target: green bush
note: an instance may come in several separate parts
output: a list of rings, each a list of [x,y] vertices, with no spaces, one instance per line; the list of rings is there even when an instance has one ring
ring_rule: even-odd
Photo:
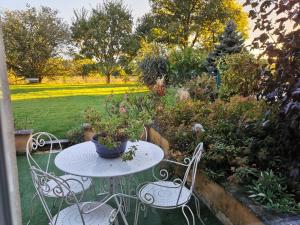
[[[245,144],[248,145],[248,140],[241,142],[238,132],[240,128],[246,121],[259,120],[262,116],[265,109],[265,104],[261,101],[257,101],[251,98],[234,97],[228,102],[220,100],[209,103],[206,101],[193,101],[191,100],[177,103],[175,106],[166,108],[161,108],[156,113],[155,121],[163,133],[170,142],[172,148],[182,151],[192,151],[195,146],[194,145],[199,141],[193,132],[192,128],[194,124],[199,123],[203,125],[206,131],[202,134],[202,138],[209,147],[207,154],[212,156],[210,161],[212,166],[216,168],[222,168],[225,164],[229,171],[231,166],[228,163],[232,161],[237,157],[242,155],[235,155],[235,151],[232,156],[228,157],[228,152],[216,150],[212,150],[212,153],[208,153],[212,149],[224,149],[233,147],[238,151],[242,151]],[[227,161],[218,164],[214,161],[215,157],[222,157]]]
[[[182,50],[175,50],[171,52],[170,51],[169,58],[170,68],[169,75],[170,83],[174,85],[178,84],[182,84],[187,81],[191,79],[196,77],[202,73],[206,71],[205,62],[205,60],[207,56],[207,54],[201,50],[196,50],[192,48],[186,48]]]
[[[238,53],[224,56],[217,61],[218,69],[221,74],[221,78],[220,97],[227,98],[234,95],[251,96],[257,95],[259,91],[260,77],[261,70],[260,70],[262,63],[261,61],[257,59],[252,55],[247,52],[241,52],[243,53]]]
[[[78,127],[72,129],[68,131],[66,135],[67,137],[67,138],[71,144],[76,144],[81,143],[85,141],[84,138],[84,127],[82,126]]]
[[[215,78],[211,76],[204,73],[200,76],[198,76],[184,84],[184,88],[188,90],[192,99],[206,101],[213,101],[217,98],[218,94],[217,84],[216,83]]]
[[[299,180],[298,171],[294,170],[292,174],[286,168],[293,165],[286,164],[290,161],[289,157],[285,156],[281,145],[278,140],[280,140],[276,125],[276,113],[262,100],[258,101],[253,97],[234,96],[226,100],[218,99],[214,101],[202,100],[189,100],[178,102],[174,105],[166,107],[160,106],[156,113],[155,121],[161,132],[169,141],[171,150],[177,150],[185,154],[190,154],[198,142],[203,141],[205,150],[201,165],[205,173],[214,180],[221,183],[226,182],[230,182],[247,186],[252,198],[265,206],[282,211],[296,212],[300,209],[298,201],[299,191]],[[199,134],[195,133],[193,129],[194,125],[199,123],[204,126],[205,131]],[[273,170],[277,174],[282,174],[279,178],[270,172],[260,172]]]
[[[257,180],[253,180],[252,184],[247,186],[248,192],[250,195],[249,197],[253,198],[256,201],[270,208],[275,209],[281,211],[296,212],[300,212],[300,204],[297,204],[293,198],[293,195],[288,193],[286,184],[286,179],[273,173],[271,169],[270,171],[265,171],[260,173],[260,175]]]
[[[141,71],[141,81],[148,86],[152,86],[156,84],[157,79],[164,77],[165,77],[166,82],[168,80],[167,75],[166,77],[168,70],[168,61],[165,57],[161,56],[153,55],[149,55],[144,58],[141,61],[138,66],[139,66],[139,70]]]

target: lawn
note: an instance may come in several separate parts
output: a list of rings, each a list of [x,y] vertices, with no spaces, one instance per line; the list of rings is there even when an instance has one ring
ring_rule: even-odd
[[[28,164],[25,156],[17,156],[18,166],[19,179],[21,202],[23,223],[21,224],[25,225],[29,218],[30,213],[31,199],[34,193],[34,189],[32,183],[29,172]],[[180,209],[178,210],[148,210],[147,218],[143,218],[143,213],[141,213],[139,224],[142,225],[185,225],[186,223],[182,213]],[[30,225],[44,225],[48,224],[48,220],[46,215],[38,198],[33,205],[34,213]],[[201,205],[201,217],[206,225],[220,225],[220,223],[207,208],[203,205]],[[44,153],[40,154],[35,154],[34,158],[42,167],[46,165],[48,155]],[[151,171],[147,171],[142,173],[137,174],[135,177],[139,182],[143,182],[150,179],[151,175]],[[132,201],[131,212],[127,215],[127,219],[129,224],[133,224],[134,214],[134,201]],[[92,191],[86,191],[86,200],[95,200],[95,197]],[[55,167],[52,161],[50,171],[53,171],[57,174],[61,173]],[[100,183],[96,179],[96,189],[99,190]],[[201,225],[200,221],[196,218],[196,225]],[[49,198],[50,204],[51,208],[51,201]],[[193,209],[195,213],[195,210],[192,204]],[[124,223],[119,223],[121,225]]]
[[[33,128],[35,132],[40,131],[46,131],[54,134],[61,138],[65,138],[67,131],[81,124],[81,116],[84,110],[89,106],[93,106],[99,110],[104,111],[104,103],[107,95],[114,94],[116,98],[120,98],[121,94],[146,92],[148,90],[143,86],[141,86],[136,83],[120,84],[98,84],[92,83],[94,84],[46,84],[24,85],[10,85],[13,112],[15,121],[15,125],[17,129]]]

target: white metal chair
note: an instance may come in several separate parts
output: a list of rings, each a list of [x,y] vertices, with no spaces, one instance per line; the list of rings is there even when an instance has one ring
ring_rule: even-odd
[[[155,175],[155,171],[153,169],[153,175],[156,180],[155,182],[149,182],[139,185],[137,192],[137,200],[134,225],[138,225],[139,214],[141,209],[145,209],[145,206],[149,206],[154,208],[163,209],[172,209],[181,208],[188,225],[190,225],[190,220],[185,212],[187,211],[191,214],[192,218],[192,224],[195,225],[195,220],[193,212],[189,206],[187,205],[191,199],[192,196],[194,196],[196,206],[197,216],[203,225],[204,223],[200,216],[200,204],[199,199],[195,196],[193,192],[195,184],[197,169],[198,164],[201,158],[203,151],[203,143],[199,143],[194,152],[191,158],[185,158],[184,163],[181,163],[169,160],[162,160],[164,162],[185,168],[184,178],[179,178],[171,179],[168,170],[164,168],[159,170],[159,177]],[[186,186],[188,179],[190,182],[190,187]]]
[[[49,173],[49,167],[51,162],[52,164],[52,159],[53,153],[62,150],[61,144],[57,138],[53,135],[49,133],[45,132],[39,132],[34,134],[33,134],[27,143],[26,149],[26,153],[27,159],[30,169],[30,170],[34,167],[45,172],[45,173]],[[58,179],[65,180],[68,184],[69,189],[76,194],[80,194],[91,187],[94,184],[91,178],[82,177],[68,174],[58,176]],[[50,151],[49,152],[46,165],[43,167],[35,160],[31,154],[30,150],[36,151],[40,148],[44,148],[49,145],[46,149]],[[46,197],[53,198],[57,199],[60,196],[55,193],[55,188],[58,183],[54,180],[48,179],[47,181],[49,189],[48,189],[41,193]],[[33,209],[33,202],[39,193],[35,193],[32,199],[30,214],[30,218],[27,224],[29,224],[32,217]],[[62,191],[67,192],[69,191],[66,189],[62,188]],[[68,193],[63,193],[66,194]]]
[[[49,225],[109,225],[114,224],[118,225],[117,216],[120,210],[121,206],[115,209],[106,203],[111,199],[100,202],[81,202],[84,194],[84,189],[83,185],[79,180],[70,178],[68,179],[62,179],[61,177],[57,177],[37,168],[33,165],[30,170],[33,183],[40,200],[49,220]],[[50,209],[45,198],[45,193],[49,193],[49,192],[53,193],[59,200],[59,205],[57,209],[57,213],[53,216]],[[70,187],[69,183],[77,183],[81,189],[80,194],[73,192]],[[62,207],[66,205],[65,209]],[[48,184],[51,182],[51,185]]]

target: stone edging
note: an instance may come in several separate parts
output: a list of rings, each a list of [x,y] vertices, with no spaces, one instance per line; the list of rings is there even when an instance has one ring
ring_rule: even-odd
[[[246,196],[239,193],[239,191],[233,188],[225,188],[206,177],[203,172],[199,171],[197,178],[195,187],[196,193],[207,207],[208,207],[223,224],[228,225],[260,225],[264,224],[269,225],[300,225],[300,216],[292,216],[288,214],[279,214],[271,211],[262,206],[258,205]],[[165,154],[168,158],[170,146],[168,140],[163,137],[157,130],[152,127],[148,127],[148,141],[158,145],[165,151]]]

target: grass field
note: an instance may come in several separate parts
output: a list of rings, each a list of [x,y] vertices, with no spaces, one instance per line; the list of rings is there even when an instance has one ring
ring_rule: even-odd
[[[147,92],[146,88],[135,83],[121,84],[96,84],[46,84],[24,85],[10,85],[13,112],[14,116],[16,129],[20,129],[31,128],[35,131],[46,131],[55,134],[60,138],[64,138],[67,131],[83,123],[81,119],[83,111],[89,106],[92,106],[104,112],[104,103],[107,95],[114,94],[116,98],[122,97],[121,94],[132,93]]]

